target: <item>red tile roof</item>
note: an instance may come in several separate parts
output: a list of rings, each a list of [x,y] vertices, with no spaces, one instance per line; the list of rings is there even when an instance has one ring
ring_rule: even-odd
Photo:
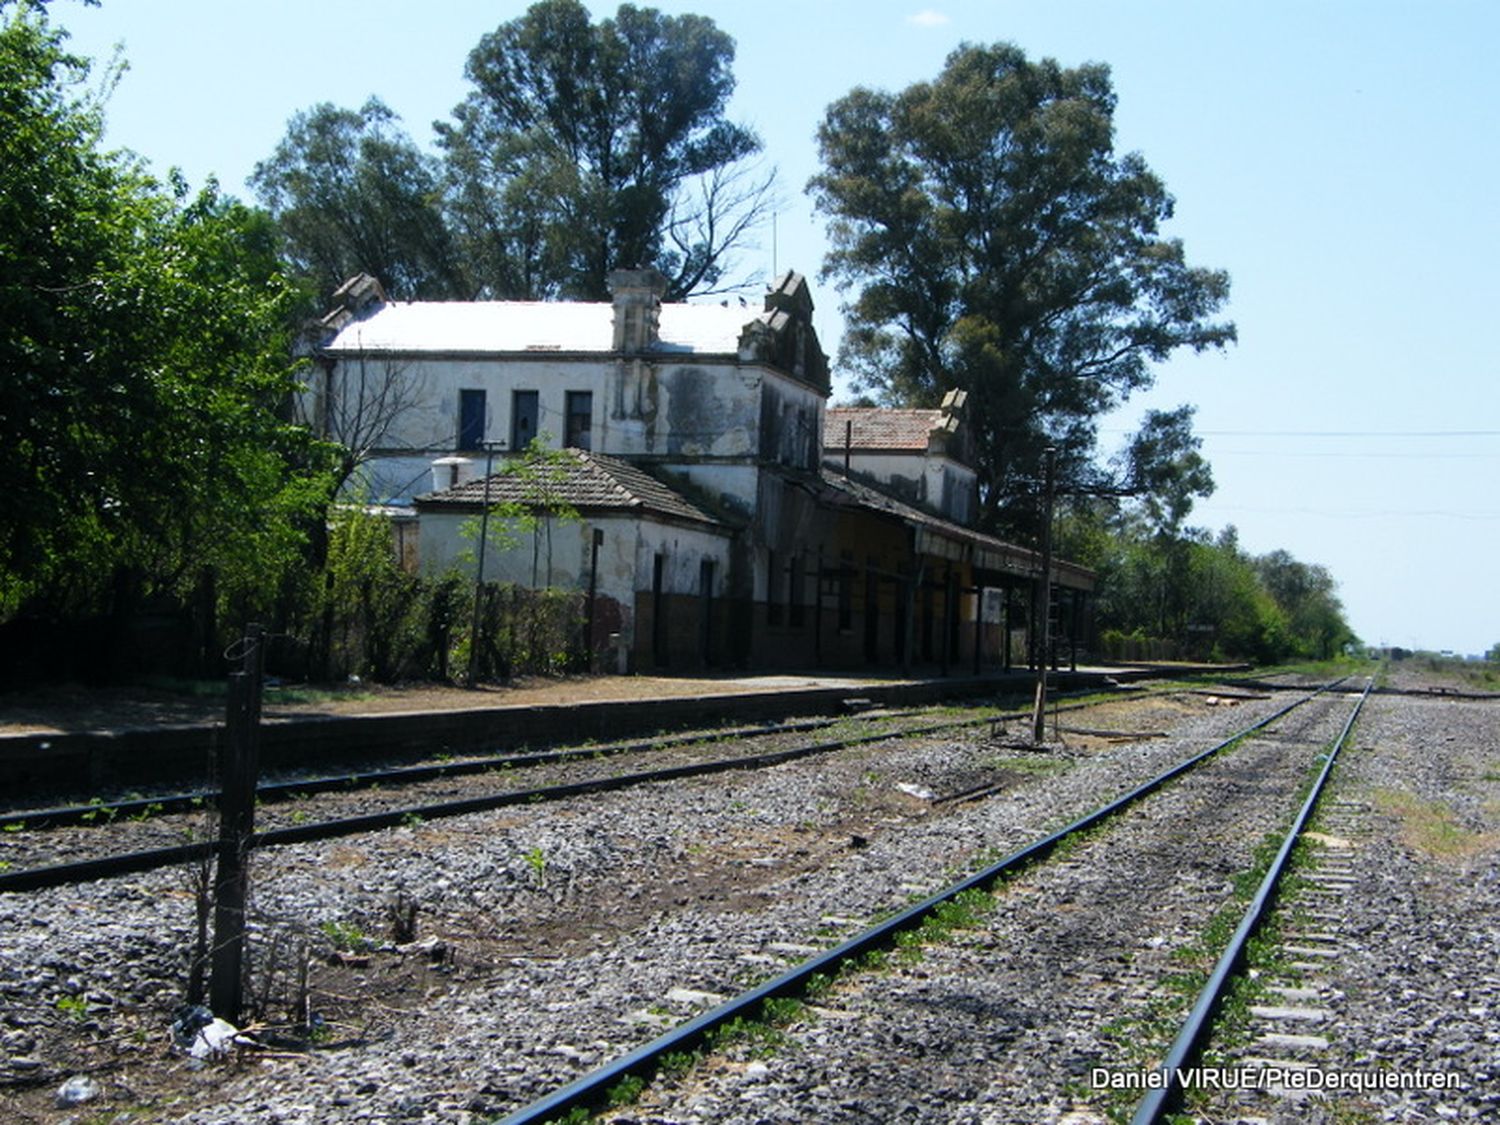
[[[519,473],[520,459],[515,459],[491,476],[488,495],[490,504],[513,503],[537,507],[541,497],[582,510],[633,509],[713,525],[722,521],[636,465],[614,457],[571,448],[560,451],[558,461],[539,467],[546,479],[543,485],[536,476]],[[485,480],[481,477],[439,492],[429,493],[415,498],[418,507],[482,507],[486,495]]]
[[[858,450],[907,450],[924,451],[928,448],[930,432],[943,422],[943,411],[935,409],[900,409],[837,407],[825,411],[824,448],[829,452],[845,449],[848,426],[852,423],[851,448]]]

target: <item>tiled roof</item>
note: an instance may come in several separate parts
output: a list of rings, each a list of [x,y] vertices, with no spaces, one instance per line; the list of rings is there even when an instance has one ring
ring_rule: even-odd
[[[364,318],[352,320],[339,330],[324,350],[332,354],[349,354],[361,351],[490,353],[611,352],[613,341],[613,305],[605,302],[452,302],[385,302]],[[663,304],[660,309],[659,341],[653,350],[669,353],[735,354],[743,328],[763,314],[757,309],[736,305]]]
[[[721,524],[717,518],[636,465],[617,458],[576,449],[564,449],[558,461],[539,470],[548,474],[545,490],[547,497],[581,510],[638,510],[713,525]],[[490,476],[489,495],[490,504],[513,503],[525,505],[535,504],[543,486],[514,469],[515,462]],[[417,507],[482,507],[486,494],[484,478],[480,477],[439,492],[429,493],[416,498]]]
[[[897,409],[842,407],[833,407],[825,410],[824,447],[829,452],[845,449],[848,426],[852,422],[850,447],[857,450],[927,450],[931,431],[942,424],[944,416],[940,409]]]

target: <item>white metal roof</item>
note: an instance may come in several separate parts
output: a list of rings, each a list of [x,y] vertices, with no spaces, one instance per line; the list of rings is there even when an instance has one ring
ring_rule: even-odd
[[[365,351],[423,352],[608,352],[612,350],[613,306],[607,303],[563,302],[495,302],[387,302],[365,318],[352,321],[341,329],[324,349],[333,353]],[[658,351],[709,354],[735,353],[743,327],[759,315],[758,310],[735,305],[664,304],[660,310]]]

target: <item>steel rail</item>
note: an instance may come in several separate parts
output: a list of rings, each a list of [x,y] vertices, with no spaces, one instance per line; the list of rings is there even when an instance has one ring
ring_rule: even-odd
[[[987,888],[1001,878],[1042,859],[1066,839],[1105,820],[1239,741],[1342,683],[1342,679],[1316,689],[1231,736],[1181,762],[1099,808],[822,953],[671,1030],[661,1036],[500,1120],[499,1125],[542,1125],[579,1108],[594,1109],[606,1103],[609,1090],[626,1078],[649,1078],[665,1055],[698,1049],[714,1031],[736,1019],[754,1018],[766,1000],[803,994],[814,975],[832,976],[844,963],[873,950],[892,946],[898,933],[917,927],[933,911],[967,891]]]
[[[448,777],[459,777],[498,770],[515,769],[670,748],[737,737],[758,737],[818,730],[847,720],[872,721],[915,715],[928,708],[919,707],[728,728],[710,728],[696,732],[593,746],[523,752],[423,765],[395,767],[259,784],[256,791],[258,800],[296,799],[303,795],[347,790],[369,784],[408,784]],[[0,830],[13,831],[93,824],[103,815],[106,825],[116,819],[191,812],[218,798],[217,790],[204,789],[108,802],[0,811]],[[1017,711],[991,716],[989,722],[1022,716]],[[1064,694],[1059,698],[1098,694],[1099,688]],[[1056,709],[1060,711],[1079,709],[1091,704],[1072,704]],[[1114,690],[1136,693],[1144,689],[1128,685]]]
[[[874,742],[921,736],[1024,716],[1018,711],[953,721],[905,731],[887,731],[786,750],[621,775],[615,777],[486,795],[481,797],[403,807],[376,813],[268,830],[252,836],[250,847],[272,847],[374,831],[410,824],[414,818],[426,820],[486,811],[519,804],[544,802],[628,788],[640,784],[724,772],[740,768],[763,768],[804,757]],[[137,873],[202,859],[218,846],[205,841],[169,847],[143,850],[12,871],[0,871],[0,893],[30,891]],[[529,764],[544,756],[547,762],[592,758],[601,751],[622,753],[659,748],[663,743],[624,744],[617,752],[597,747],[586,750],[545,752],[527,757]],[[748,728],[747,736],[787,732],[782,728]],[[683,736],[672,745],[712,740],[701,736]],[[350,775],[373,783],[382,779],[376,774]],[[286,783],[293,792],[311,791],[303,784]],[[830,725],[819,720],[807,720],[807,729]],[[85,806],[94,813],[109,807]],[[415,767],[420,770],[444,767]],[[29,818],[19,817],[22,826]]]
[[[410,783],[483,773],[656,750],[735,737],[758,737],[771,734],[800,733],[833,725],[842,718],[819,718],[769,725],[704,730],[698,733],[584,747],[523,752],[423,765],[396,767],[258,784],[257,799],[294,799],[304,794],[335,792],[371,784]],[[191,812],[218,798],[218,790],[205,789],[122,800],[0,813],[0,830],[91,824],[103,815],[107,823],[121,817]],[[878,716],[845,716],[869,721],[891,716],[889,712]]]
[[[266,830],[252,836],[250,848],[274,847],[376,831],[422,821],[487,811],[520,804],[539,803],[626,789],[639,785],[752,768],[764,768],[823,753],[876,742],[925,736],[990,723],[994,717],[987,715],[903,730],[874,732],[854,737],[753,755],[746,755],[589,780],[385,810],[380,812]],[[218,845],[205,842],[119,854],[0,873],[0,893],[38,890],[114,876],[137,873],[200,859]]]
[[[1274,898],[1294,846],[1312,814],[1339,755],[1374,685],[1370,680],[1329,751],[1318,776],[1236,930],[1157,1072],[1163,1075],[1160,1086],[1152,1089],[1140,1100],[1131,1125],[1156,1125],[1181,1103],[1183,1074],[1198,1054],[1212,1020],[1234,975],[1243,963],[1246,948]]]

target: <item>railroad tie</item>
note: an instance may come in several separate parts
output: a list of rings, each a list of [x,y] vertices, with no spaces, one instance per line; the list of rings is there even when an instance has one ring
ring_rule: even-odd
[[[1315,867],[1301,875],[1303,886],[1297,897],[1302,921],[1284,932],[1280,953],[1290,958],[1287,966],[1298,975],[1297,983],[1268,985],[1271,1002],[1251,1005],[1249,1011],[1260,1032],[1253,1046],[1254,1053],[1239,1060],[1243,1066],[1285,1072],[1316,1069],[1320,1064],[1318,1056],[1330,1050],[1331,1041],[1327,1031],[1336,1020],[1337,993],[1327,980],[1340,958],[1341,903],[1356,880],[1354,869],[1355,846],[1350,838],[1363,807],[1344,802],[1334,802],[1326,819],[1336,823],[1337,836],[1329,832],[1307,832],[1306,841],[1318,845]],[[1281,1100],[1299,1101],[1309,1096],[1309,1091],[1274,1082],[1265,1092]]]

